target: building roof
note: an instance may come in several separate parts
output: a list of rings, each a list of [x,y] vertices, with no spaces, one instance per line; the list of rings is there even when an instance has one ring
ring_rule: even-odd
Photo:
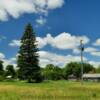
[[[91,78],[100,78],[100,74],[83,74],[83,78],[88,78],[86,77]]]
[[[72,74],[67,77],[69,78],[76,78],[76,76]]]

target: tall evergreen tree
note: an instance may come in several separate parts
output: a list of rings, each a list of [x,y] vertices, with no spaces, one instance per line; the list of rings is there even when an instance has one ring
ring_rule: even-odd
[[[36,39],[35,32],[34,32],[31,24],[28,24],[26,27],[24,34],[21,39],[21,44],[18,57],[18,62],[17,60],[19,69],[18,74],[19,78],[22,79],[28,80],[28,82],[32,82],[32,81],[36,82],[40,82],[41,80],[41,74],[40,70],[38,57],[39,57],[37,52],[38,52],[37,44],[36,43]]]
[[[3,67],[3,61],[0,60],[0,74],[1,76],[4,72]]]
[[[5,71],[4,70],[3,61],[0,60],[0,81],[3,81],[4,79],[4,73]]]

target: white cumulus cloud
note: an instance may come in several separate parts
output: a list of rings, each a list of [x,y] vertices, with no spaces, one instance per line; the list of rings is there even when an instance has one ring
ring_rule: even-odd
[[[96,51],[98,52],[92,52],[91,55],[100,57],[100,51]]]
[[[46,19],[41,16],[40,15],[39,19],[36,19],[37,26],[38,25],[44,25],[46,23]]]
[[[5,57],[5,55],[4,54],[0,52],[0,60],[4,59]]]
[[[80,56],[67,55],[63,55],[49,52],[45,51],[39,51],[40,59],[39,57],[40,61],[40,66],[44,67],[48,64],[52,64],[57,65],[61,67],[64,67],[65,64],[71,62],[78,61],[79,63],[80,59]],[[87,58],[84,57],[84,61],[87,61]]]
[[[85,50],[85,52],[89,53],[93,56],[100,56],[100,50],[96,48],[92,47],[87,47]]]
[[[48,44],[52,46],[53,47],[60,49],[73,49],[73,50],[77,48],[78,48],[78,47],[80,44],[80,40],[82,39],[84,44],[86,44],[90,41],[88,37],[84,36],[76,36],[72,35],[69,33],[64,32],[62,33],[61,33],[58,35],[54,37],[50,34],[48,34],[44,37],[36,37],[37,42],[38,46],[38,48],[42,48],[46,46]],[[20,44],[20,40],[13,40],[8,44],[13,47],[20,46],[21,42]]]
[[[5,54],[0,52],[0,60],[3,61],[4,68],[5,70],[6,66],[10,64],[14,65],[15,69],[16,67],[16,63],[14,62],[14,58],[8,59],[7,60]]]
[[[96,46],[100,46],[100,39],[97,39],[95,43],[92,45]]]
[[[47,44],[45,40],[39,37],[36,38],[36,39],[38,43],[38,48],[42,48]]]
[[[20,40],[12,40],[9,44],[9,46],[14,47],[19,47],[21,45]]]
[[[76,36],[72,35],[69,33],[64,32],[62,33],[61,33],[58,35],[54,37],[50,34],[47,34],[46,37],[41,38],[40,36],[39,39],[39,40],[43,41],[41,42],[39,41],[38,43],[44,44],[42,47],[48,44],[56,48],[61,49],[73,49],[77,48],[80,44],[80,40],[82,39],[84,44],[88,43],[89,42],[89,38],[85,36]]]
[[[100,62],[94,61],[89,61],[88,63],[92,65],[96,68],[100,66]]]
[[[85,52],[92,53],[98,51],[98,49],[91,47],[87,47],[86,49],[85,47]]]
[[[35,13],[33,14],[41,13],[45,14],[48,13],[49,10],[52,10],[63,6],[64,2],[64,0],[8,0],[10,1],[6,0],[0,0],[0,19],[1,21],[5,21],[9,19],[9,15],[10,16],[14,18],[17,18],[21,16],[23,14],[28,13],[26,14],[31,13]]]
[[[64,5],[64,0],[48,0],[47,7],[49,9],[53,9],[62,7],[63,3]]]

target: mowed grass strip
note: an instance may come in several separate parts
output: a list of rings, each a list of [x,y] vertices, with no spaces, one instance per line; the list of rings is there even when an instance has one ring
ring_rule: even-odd
[[[41,83],[33,83],[31,84],[23,82],[0,82],[0,100],[100,100],[100,83],[92,82],[84,82],[84,83],[82,86],[80,82],[63,81],[64,80],[60,81],[49,81]]]

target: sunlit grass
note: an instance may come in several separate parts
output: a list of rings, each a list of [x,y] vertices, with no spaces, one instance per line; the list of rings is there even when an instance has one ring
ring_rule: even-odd
[[[84,83],[82,86],[80,82],[63,81],[47,81],[49,82],[37,83],[38,84],[34,83],[30,84],[23,82],[0,82],[0,100],[100,100],[100,83],[92,82],[84,82]]]

